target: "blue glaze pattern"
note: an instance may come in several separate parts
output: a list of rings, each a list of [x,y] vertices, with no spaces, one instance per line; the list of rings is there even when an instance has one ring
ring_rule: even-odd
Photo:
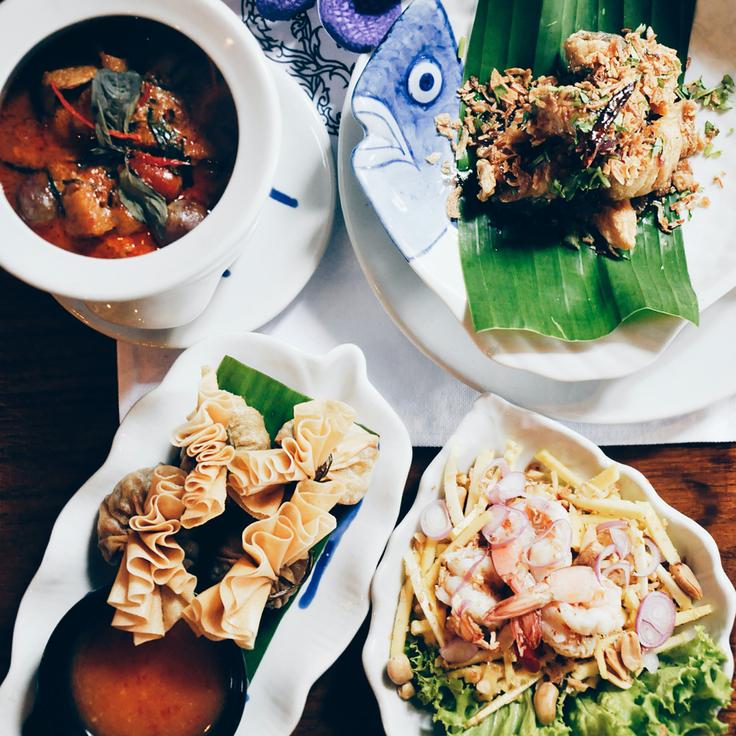
[[[297,208],[299,204],[297,199],[290,196],[274,188],[272,188],[269,195],[272,199],[291,208]]]
[[[323,551],[315,565],[307,585],[301,594],[298,603],[299,609],[306,609],[312,602],[317,592],[322,577],[343,535],[356,516],[362,504],[362,500],[350,508],[339,521],[335,529],[327,542]]]
[[[437,133],[434,117],[444,112],[456,118],[459,105],[456,92],[462,82],[462,68],[457,56],[457,44],[441,0],[414,0],[394,25],[368,62],[355,87],[352,99],[353,114],[364,129],[364,138],[353,151],[353,166],[357,177],[387,231],[407,261],[428,252],[443,235],[451,223],[444,209],[450,186],[440,164],[453,158],[449,140]],[[426,158],[439,153],[439,161],[431,164]]]

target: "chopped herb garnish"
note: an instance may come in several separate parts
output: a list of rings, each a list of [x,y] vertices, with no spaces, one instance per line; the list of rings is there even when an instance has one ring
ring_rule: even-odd
[[[502,101],[503,96],[509,92],[509,88],[504,84],[500,84],[493,87],[492,90],[494,95],[498,101]]]
[[[595,119],[581,117],[574,120],[573,124],[576,130],[586,133],[590,132],[593,128],[595,123]]]
[[[531,161],[531,167],[536,168],[540,165],[545,162],[549,162],[550,158],[548,152],[544,150],[539,154]]]
[[[112,131],[117,131],[115,138],[129,137],[130,122],[140,97],[142,80],[140,75],[135,71],[117,72],[106,69],[99,69],[92,81],[91,92],[91,106],[95,121],[95,132],[99,145],[103,148],[121,151],[120,147],[112,141]]]
[[[712,159],[719,158],[723,152],[720,150],[718,150],[713,147],[712,142],[709,142],[703,150],[703,155],[705,158]]]
[[[589,167],[571,176],[564,180],[557,179],[553,179],[550,184],[550,190],[568,202],[579,194],[603,188],[608,189],[611,185],[610,181],[603,172],[600,166]]]
[[[712,138],[718,135],[720,131],[711,121],[705,121],[705,127],[704,132],[707,137]]]
[[[690,83],[682,85],[677,89],[677,95],[683,99],[691,99],[698,102],[702,106],[709,109],[724,111],[731,109],[730,98],[735,89],[733,78],[729,74],[725,74],[718,86],[708,88],[704,83],[702,77]]]
[[[147,224],[155,234],[160,235],[165,227],[168,216],[167,204],[165,198],[146,183],[126,165],[120,172],[119,181],[119,192],[120,200],[134,218]]]

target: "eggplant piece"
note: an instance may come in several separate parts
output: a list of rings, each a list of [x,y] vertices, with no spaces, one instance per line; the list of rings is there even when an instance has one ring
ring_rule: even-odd
[[[590,132],[583,140],[583,150],[584,154],[583,163],[586,168],[590,166],[598,154],[608,152],[614,147],[614,142],[608,135],[608,131],[618,114],[634,92],[636,84],[632,81],[613,94],[597,118]]]
[[[16,193],[16,199],[19,215],[29,226],[35,226],[47,224],[53,220],[58,214],[58,206],[47,177],[45,173],[38,172],[26,177],[19,187]]]
[[[168,215],[162,239],[164,244],[167,245],[182,237],[194,228],[204,220],[207,214],[206,208],[200,203],[194,200],[182,198],[171,202],[168,206]]]

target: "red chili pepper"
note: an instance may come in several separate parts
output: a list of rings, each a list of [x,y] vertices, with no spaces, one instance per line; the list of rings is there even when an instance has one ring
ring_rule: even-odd
[[[50,85],[54,93],[59,100],[61,104],[73,117],[86,126],[92,129],[96,128],[94,124],[80,113],[68,102],[59,89],[55,82],[51,81]],[[141,138],[140,135],[133,133],[126,133],[113,130],[108,131],[112,137],[140,142]]]
[[[146,104],[148,99],[150,95],[151,88],[151,84],[147,80],[142,82],[138,105],[142,105]]]
[[[143,151],[135,151],[135,157],[143,161],[152,165],[165,167],[172,166],[186,166],[191,165],[191,162],[182,160],[156,156]]]

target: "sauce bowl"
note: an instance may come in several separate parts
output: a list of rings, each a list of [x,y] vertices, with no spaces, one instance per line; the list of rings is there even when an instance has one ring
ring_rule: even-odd
[[[97,736],[86,728],[78,712],[73,693],[71,673],[73,659],[80,641],[92,625],[111,620],[113,611],[106,603],[109,592],[109,585],[87,594],[66,613],[54,630],[45,648],[38,672],[37,691],[33,707],[23,726],[22,736],[46,736],[52,732],[57,736]],[[210,644],[217,648],[225,678],[225,698],[219,717],[206,732],[208,736],[233,736],[242,718],[247,688],[247,676],[242,651],[233,642],[218,642]],[[162,698],[170,697],[171,693],[161,693]]]
[[[132,16],[153,20],[181,32],[202,49],[221,72],[233,98],[238,120],[238,146],[232,174],[223,195],[210,214],[194,229],[169,246],[135,257],[109,260],[78,255],[48,243],[32,231],[13,210],[6,198],[0,195],[0,265],[20,279],[59,298],[84,301],[96,315],[115,324],[154,329],[188,324],[204,310],[214,293],[223,271],[237,259],[269,193],[277,162],[280,137],[280,121],[276,91],[260,46],[237,16],[219,0],[77,0],[72,3],[53,0],[7,0],[0,5],[0,26],[5,31],[0,50],[0,103],[19,64],[41,42],[60,31],[79,23],[103,16]]]

